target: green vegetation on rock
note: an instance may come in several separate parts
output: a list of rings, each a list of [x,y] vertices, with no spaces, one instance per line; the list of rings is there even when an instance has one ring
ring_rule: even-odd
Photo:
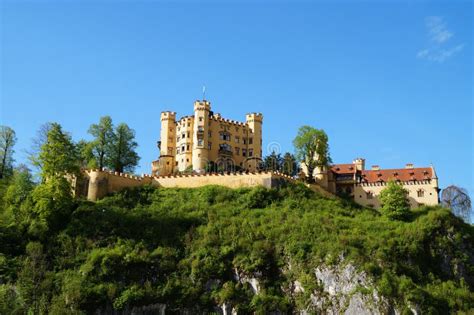
[[[195,312],[211,312],[224,303],[231,305],[240,313],[267,313],[273,310],[288,312],[309,307],[311,292],[321,291],[321,285],[315,277],[315,267],[350,264],[373,279],[372,285],[359,288],[361,292],[376,290],[400,311],[409,311],[408,307],[416,307],[424,313],[468,312],[474,308],[474,229],[441,207],[423,207],[408,213],[404,221],[392,220],[376,211],[359,207],[342,200],[324,198],[301,184],[275,189],[256,188],[235,190],[214,186],[192,189],[166,189],[147,187],[119,192],[96,203],[69,199],[54,188],[61,183],[54,183],[52,187],[34,188],[30,197],[5,198],[1,214],[0,239],[0,313],[21,313],[81,314],[126,310],[165,303],[167,313],[186,309]],[[28,179],[20,176],[13,184],[20,191],[31,191]],[[290,289],[297,280],[306,291],[299,293]],[[258,294],[254,293],[250,279],[258,281]],[[30,207],[22,209],[22,203],[28,203]]]

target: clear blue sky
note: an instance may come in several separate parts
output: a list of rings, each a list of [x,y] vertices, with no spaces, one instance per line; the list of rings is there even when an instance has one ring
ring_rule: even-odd
[[[86,1],[81,4],[77,1],[3,1],[1,8],[1,123],[15,128],[18,138],[16,160],[23,163],[34,133],[43,122],[58,121],[76,140],[90,138],[86,129],[104,115],[111,115],[115,123],[125,122],[135,129],[141,158],[137,173],[150,172],[150,162],[157,158],[156,142],[159,136],[161,110],[174,110],[180,115],[191,114],[193,101],[201,97],[204,84],[214,110],[229,118],[243,120],[246,112],[257,111],[264,113],[264,149],[270,142],[279,142],[282,151],[292,151],[292,141],[299,126],[306,124],[325,129],[329,136],[332,156],[335,163],[351,162],[354,157],[366,157],[368,165],[377,164],[385,168],[403,167],[409,161],[420,167],[434,163],[443,187],[452,183],[468,188],[473,197],[473,50],[473,8],[471,2],[443,1],[297,2],[234,2],[230,4],[183,2],[176,3],[149,1]]]

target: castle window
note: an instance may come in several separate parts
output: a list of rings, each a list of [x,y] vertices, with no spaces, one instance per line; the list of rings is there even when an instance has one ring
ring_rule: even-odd
[[[203,146],[203,139],[198,139],[198,146]]]
[[[188,123],[187,126],[190,127],[190,123]]]
[[[202,122],[203,121],[203,117],[199,117],[199,121]]]
[[[366,195],[367,199],[373,199],[374,195],[373,192],[369,191],[370,192],[366,192]]]
[[[172,132],[174,130],[171,128],[169,128],[169,131]]]
[[[189,159],[186,159],[186,162],[189,162]]]
[[[240,154],[240,148],[236,147],[235,148],[235,154],[238,155]]]
[[[212,137],[212,132],[210,131],[208,131],[208,137]]]
[[[249,144],[253,144],[253,138],[249,138]]]
[[[231,140],[231,137],[229,133],[225,132],[221,132],[220,135],[220,140],[229,141]]]
[[[208,149],[210,150],[212,148],[212,144],[210,141],[208,144]]]
[[[184,154],[185,150],[185,146],[182,146],[181,148],[181,152],[183,152]]]
[[[247,156],[247,150],[246,149],[242,149],[242,156]]]
[[[198,126],[198,131],[204,131],[204,130],[203,126]]]
[[[245,138],[243,140],[243,144],[246,144],[247,142]]]
[[[190,146],[188,143],[186,146],[186,150],[189,151],[190,147]]]
[[[187,136],[189,139],[190,135],[190,132],[187,132]]]
[[[182,137],[180,138],[184,139],[186,135],[185,133],[182,133]]]
[[[175,165],[178,166],[178,161],[177,162],[176,160]]]
[[[179,148],[177,148],[176,153],[179,154],[180,154],[180,152]]]
[[[420,189],[417,191],[417,196],[420,197],[424,197],[424,190]]]
[[[235,138],[235,142],[238,143],[240,143],[240,137],[236,136]]]
[[[179,142],[180,138],[179,136],[175,139],[177,139],[177,142]]]
[[[169,165],[169,162],[167,162],[167,165]]]
[[[252,157],[253,155],[253,149],[249,149],[248,154],[249,157]]]

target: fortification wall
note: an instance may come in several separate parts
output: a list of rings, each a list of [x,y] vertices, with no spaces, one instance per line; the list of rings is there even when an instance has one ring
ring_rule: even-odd
[[[206,174],[174,175],[153,177],[149,175],[135,176],[114,172],[96,170],[88,170],[84,171],[84,176],[88,181],[88,190],[82,194],[89,200],[95,201],[110,193],[117,192],[126,188],[137,187],[148,184],[159,187],[170,188],[174,187],[181,188],[195,188],[210,185],[219,185],[231,188],[250,187],[261,186],[269,188],[281,186],[285,182],[292,180],[292,178],[283,174],[271,172],[243,173],[217,174]]]

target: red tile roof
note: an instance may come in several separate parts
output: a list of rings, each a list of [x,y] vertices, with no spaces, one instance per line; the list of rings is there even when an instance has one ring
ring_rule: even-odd
[[[426,168],[398,169],[391,169],[371,170],[367,170],[361,171],[362,181],[368,183],[373,183],[381,181],[387,182],[391,180],[399,180],[403,182],[416,180],[417,181],[427,180],[433,177],[432,167],[424,167]]]
[[[335,164],[331,166],[331,171],[337,174],[353,174],[355,171],[355,165],[351,163],[352,164]]]

